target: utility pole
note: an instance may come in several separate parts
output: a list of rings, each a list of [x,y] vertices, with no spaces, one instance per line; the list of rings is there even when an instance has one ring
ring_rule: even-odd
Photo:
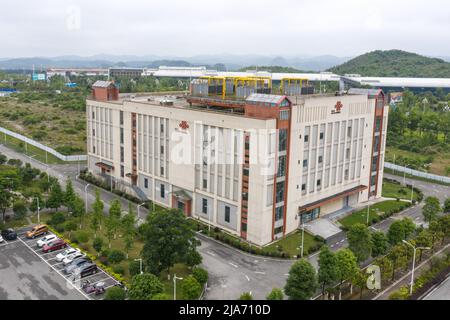
[[[183,280],[183,278],[175,276],[177,275],[175,273],[173,278],[174,288],[174,300],[176,300],[176,280]]]
[[[413,248],[413,261],[411,277],[410,286],[410,294],[411,296],[413,292],[414,278],[415,269],[416,251],[419,250],[429,250],[432,248],[426,247],[416,247],[409,242],[405,240],[403,240],[403,243]]]

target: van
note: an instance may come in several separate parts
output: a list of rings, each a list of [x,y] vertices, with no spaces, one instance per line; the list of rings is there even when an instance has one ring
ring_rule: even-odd
[[[34,227],[31,230],[26,233],[26,237],[29,239],[31,239],[47,234],[49,230],[47,225],[38,225]]]

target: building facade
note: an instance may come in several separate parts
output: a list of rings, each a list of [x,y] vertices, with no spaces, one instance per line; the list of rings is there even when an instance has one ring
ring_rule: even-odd
[[[135,97],[123,100],[114,99],[101,101],[91,98],[87,100],[87,133],[88,165],[90,172],[119,188],[160,205],[182,210],[186,216],[202,220],[257,245],[265,245],[298,229],[301,225],[381,195],[388,109],[383,92],[366,90],[337,96],[318,95],[290,97],[280,95],[252,94],[242,101],[222,102],[215,105],[184,97]]]

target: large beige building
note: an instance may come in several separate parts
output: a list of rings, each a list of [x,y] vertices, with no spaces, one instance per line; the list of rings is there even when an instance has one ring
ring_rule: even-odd
[[[88,166],[92,173],[113,183],[115,187],[135,194],[144,200],[151,200],[162,206],[181,209],[187,216],[200,219],[258,245],[264,245],[296,230],[303,224],[381,196],[387,120],[388,113],[383,92],[376,90],[354,90],[338,95],[300,95],[294,96],[247,93],[244,98],[212,97],[206,93],[172,96],[122,96],[116,100],[114,83],[100,82],[94,85],[95,97],[87,100]]]

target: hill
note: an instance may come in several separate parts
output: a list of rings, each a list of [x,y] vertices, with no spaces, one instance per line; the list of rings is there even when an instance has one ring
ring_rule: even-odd
[[[286,67],[275,65],[273,66],[257,66],[259,67],[254,66],[250,66],[242,68],[237,71],[244,72],[250,70],[266,71],[272,73],[309,73],[312,71],[304,71],[300,70],[290,67]]]
[[[419,77],[442,78],[450,78],[450,63],[438,58],[431,58],[399,50],[382,51],[378,50],[357,57],[343,64],[328,70],[341,75],[348,74],[359,74],[363,76],[388,77]]]

